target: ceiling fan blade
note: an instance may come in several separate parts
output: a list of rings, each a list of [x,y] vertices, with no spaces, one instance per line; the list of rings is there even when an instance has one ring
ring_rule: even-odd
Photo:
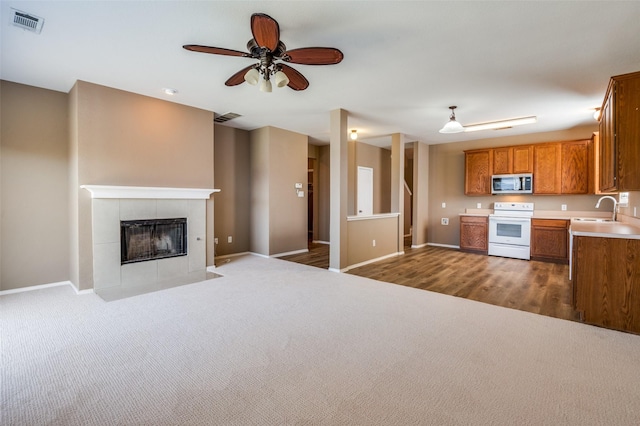
[[[293,68],[285,64],[279,64],[285,74],[289,80],[288,86],[294,90],[298,91],[305,90],[309,85],[308,80],[299,72]]]
[[[228,79],[225,83],[226,86],[235,86],[240,84],[244,82],[244,76],[246,73],[248,71],[256,65],[251,65],[249,66],[244,68],[237,72]]]
[[[265,47],[273,52],[277,48],[280,36],[280,32],[278,23],[268,15],[260,13],[254,13],[251,18],[251,29],[254,38],[259,47]]]
[[[183,48],[187,50],[198,52],[213,54],[232,56],[247,57],[252,57],[249,53],[228,49],[215,47],[196,45],[183,45]]]
[[[316,47],[311,47],[307,48],[302,48],[286,51],[283,57],[285,61],[298,64],[313,65],[328,65],[340,63],[345,55],[339,50],[334,48]]]

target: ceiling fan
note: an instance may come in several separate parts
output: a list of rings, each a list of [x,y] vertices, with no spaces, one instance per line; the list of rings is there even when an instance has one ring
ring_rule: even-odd
[[[277,21],[264,13],[254,13],[251,17],[251,29],[253,37],[247,44],[248,53],[230,49],[197,45],[183,45],[184,49],[192,51],[213,54],[251,58],[259,60],[258,64],[251,65],[242,69],[230,77],[224,84],[228,86],[239,85],[245,81],[256,86],[262,76],[261,91],[271,92],[271,78],[273,76],[277,87],[287,86],[296,91],[305,90],[309,85],[308,80],[298,71],[283,62],[308,65],[328,65],[340,63],[343,58],[343,53],[339,49],[323,47],[310,47],[287,50],[285,45],[280,39],[280,30]]]

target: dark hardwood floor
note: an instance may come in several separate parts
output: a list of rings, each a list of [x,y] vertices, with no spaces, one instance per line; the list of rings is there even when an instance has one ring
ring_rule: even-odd
[[[534,313],[569,320],[580,320],[577,314],[571,307],[572,288],[568,276],[568,265],[505,258],[461,252],[453,249],[430,246],[414,249],[406,246],[405,255],[391,258],[349,270],[348,273],[381,281],[427,290]],[[329,245],[310,243],[310,252],[283,257],[282,259],[327,269],[329,265]]]

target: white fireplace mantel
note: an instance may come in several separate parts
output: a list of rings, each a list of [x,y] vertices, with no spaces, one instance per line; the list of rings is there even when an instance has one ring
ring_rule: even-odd
[[[216,192],[220,192],[220,189],[179,188],[150,187],[117,186],[101,185],[81,185],[80,187],[87,190],[91,193],[91,198],[114,199],[209,199],[211,194]]]

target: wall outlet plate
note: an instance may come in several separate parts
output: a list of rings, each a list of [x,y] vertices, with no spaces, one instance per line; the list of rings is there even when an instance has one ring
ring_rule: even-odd
[[[449,223],[449,219],[447,218],[441,218],[441,224],[444,225],[448,225]]]
[[[620,192],[619,195],[619,201],[618,203],[620,207],[628,207],[629,205],[629,193],[627,192]]]
[[[567,209],[567,205],[566,204],[562,204],[561,206],[561,210],[564,211],[568,210]]]
[[[295,188],[297,189],[301,189],[303,188],[303,184],[301,183],[295,183]]]

